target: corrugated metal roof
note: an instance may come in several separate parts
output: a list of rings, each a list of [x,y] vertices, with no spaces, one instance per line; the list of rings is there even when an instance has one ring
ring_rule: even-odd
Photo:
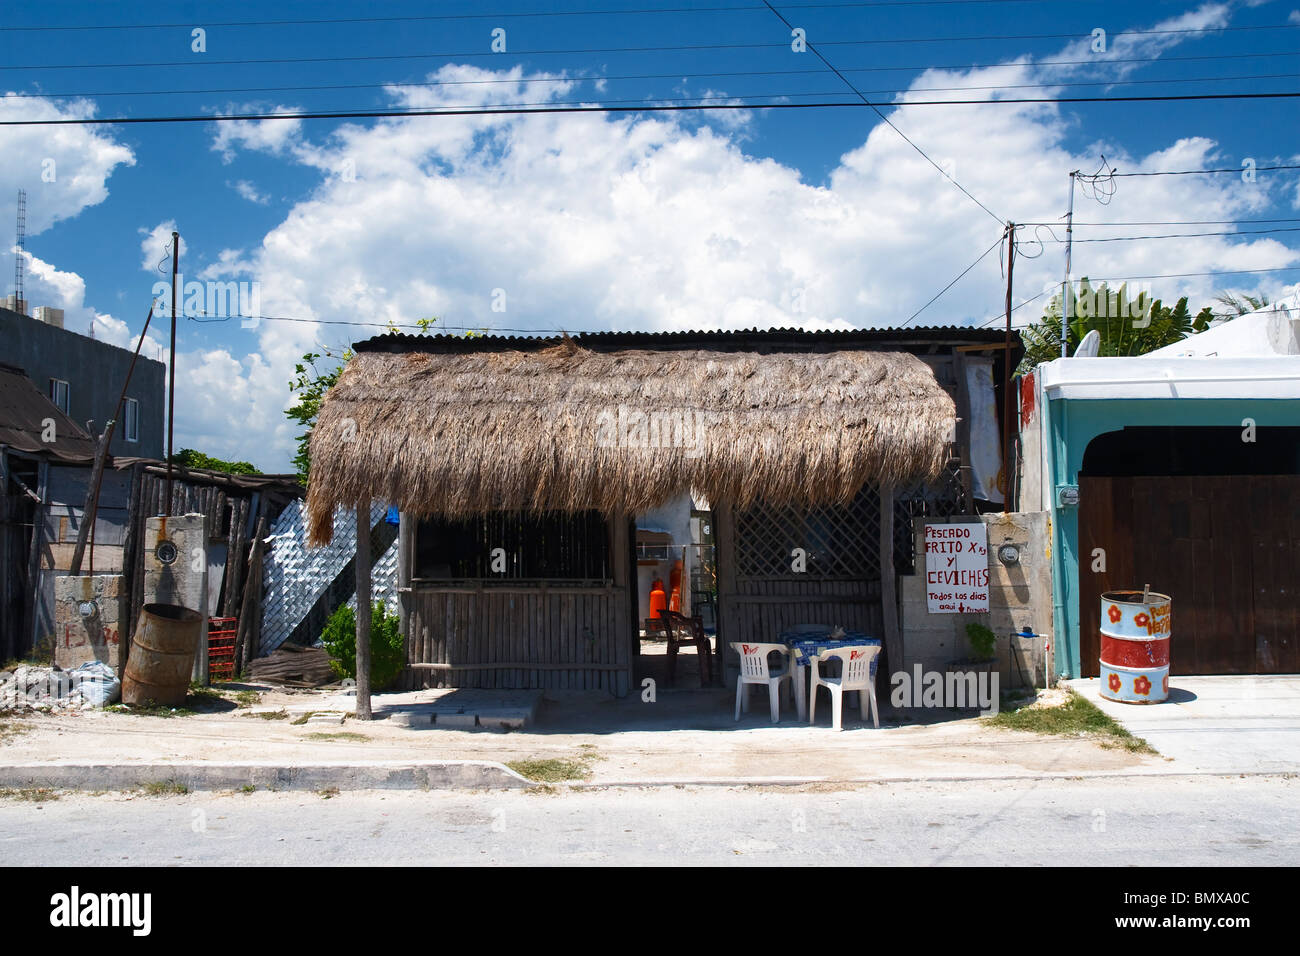
[[[29,378],[22,368],[0,362],[0,443],[30,454],[47,455],[71,462],[86,463],[93,461],[96,450],[96,441],[48,399]],[[45,441],[47,419],[54,422],[54,441]]]
[[[908,344],[997,344],[1004,341],[1004,329],[946,326],[833,330],[779,329],[652,331],[579,331],[567,336],[582,347],[598,351],[635,348],[674,349],[714,348],[726,351],[810,351],[842,349],[856,345],[902,347]],[[358,352],[450,351],[463,352],[539,350],[563,341],[560,335],[514,335],[412,334],[399,332],[380,335],[356,343],[353,347]],[[1019,347],[1019,335],[1013,332],[1013,342]]]

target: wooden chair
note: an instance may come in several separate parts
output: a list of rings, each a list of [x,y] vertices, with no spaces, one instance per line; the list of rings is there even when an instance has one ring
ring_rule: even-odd
[[[704,632],[702,619],[698,617],[688,618],[682,614],[664,609],[659,612],[667,634],[667,655],[669,684],[675,684],[676,659],[678,647],[684,645],[692,645],[696,646],[700,670],[701,686],[709,686],[712,682],[712,649],[710,640]]]

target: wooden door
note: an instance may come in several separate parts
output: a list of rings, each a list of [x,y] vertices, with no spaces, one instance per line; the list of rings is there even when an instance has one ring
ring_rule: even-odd
[[[1100,596],[1104,591],[1149,587],[1173,597],[1172,674],[1295,673],[1300,666],[1297,652],[1300,617],[1295,606],[1300,594],[1300,476],[1080,477],[1079,576],[1082,675],[1098,675]]]

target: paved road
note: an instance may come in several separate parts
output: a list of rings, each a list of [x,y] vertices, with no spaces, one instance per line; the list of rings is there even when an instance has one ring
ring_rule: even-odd
[[[41,804],[0,799],[0,863],[13,865],[540,864],[857,864],[1300,865],[1300,780],[1288,778],[1213,777],[997,783],[875,785],[849,790],[728,789],[716,788],[614,789],[561,793],[350,792],[328,798],[304,793],[192,794],[177,797],[71,796]]]

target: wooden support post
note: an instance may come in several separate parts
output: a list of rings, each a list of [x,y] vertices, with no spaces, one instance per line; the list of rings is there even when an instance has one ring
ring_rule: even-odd
[[[371,720],[371,690],[370,681],[371,659],[371,581],[370,516],[371,504],[369,496],[364,496],[356,503],[356,521],[357,537],[354,561],[356,585],[356,719],[361,720]]]
[[[14,609],[13,582],[14,561],[12,546],[18,508],[11,503],[9,492],[9,459],[4,445],[0,445],[0,661],[6,662],[16,657],[17,635],[12,613]]]
[[[260,616],[261,602],[261,561],[263,540],[266,530],[266,516],[259,516],[249,554],[247,570],[243,577],[244,583],[237,630],[236,645],[237,666],[241,675],[246,671],[247,664],[256,656],[254,618]]]
[[[416,519],[405,513],[399,511],[397,586],[399,609],[399,628],[403,638],[404,656],[407,663],[408,675],[413,673],[410,669],[410,665],[420,659],[413,653],[414,647],[409,625],[411,610],[410,589],[414,556],[414,535]],[[414,681],[410,679],[403,685],[410,689],[415,689]]]
[[[41,460],[38,469],[38,487],[37,492],[39,500],[34,507],[28,564],[27,592],[30,597],[30,628],[28,636],[31,650],[36,651],[38,642],[37,631],[39,620],[40,596],[40,554],[42,541],[44,534],[44,524],[48,495],[48,462]]]
[[[639,647],[639,629],[636,618],[635,567],[632,556],[631,520],[627,514],[620,512],[607,519],[614,590],[614,607],[611,611],[613,627],[617,628],[614,640],[615,660],[621,671],[615,675],[614,693],[615,697],[624,697],[634,688]],[[625,635],[621,638],[617,636],[620,631]]]
[[[748,635],[739,634],[739,607],[736,597],[737,587],[735,573],[736,550],[734,530],[734,510],[730,501],[712,502],[716,546],[715,557],[718,586],[717,620],[715,630],[718,643],[718,670],[723,686],[727,686],[726,662],[728,661],[727,644],[733,641],[744,640]]]
[[[903,650],[898,615],[893,541],[894,533],[894,486],[883,482],[879,490],[880,505],[880,537],[879,541],[882,593],[882,615],[884,630],[883,638],[886,662],[891,673],[903,668]],[[886,689],[888,685],[888,676],[883,666],[878,668],[878,678],[884,676]]]
[[[957,438],[961,484],[965,501],[964,514],[975,515],[974,493],[971,469],[971,405],[967,377],[965,355],[956,352],[952,358],[956,386]]]

